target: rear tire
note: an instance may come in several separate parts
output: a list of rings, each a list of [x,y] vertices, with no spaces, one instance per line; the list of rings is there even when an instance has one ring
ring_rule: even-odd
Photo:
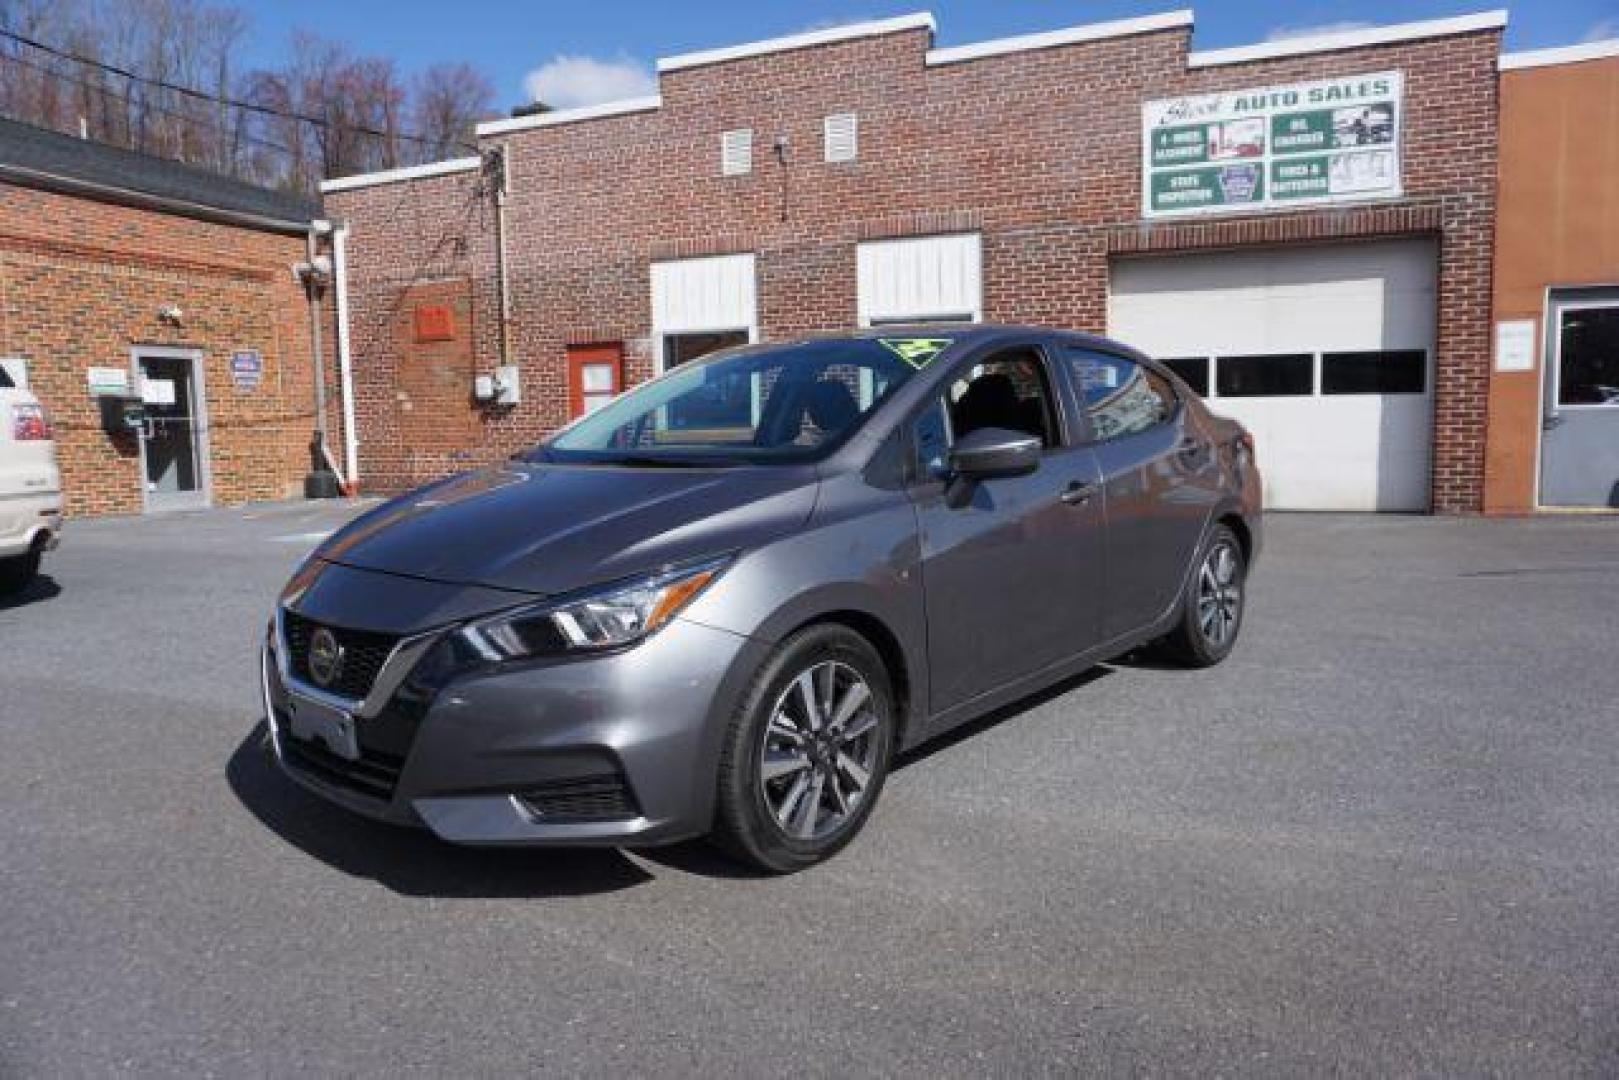
[[[7,595],[21,591],[33,582],[38,574],[41,564],[42,552],[37,548],[24,555],[0,559],[0,595]]]
[[[1234,647],[1242,626],[1246,596],[1246,559],[1240,541],[1229,526],[1217,525],[1202,544],[1182,598],[1180,622],[1163,641],[1163,649],[1170,657],[1187,666],[1197,668],[1210,667],[1223,661]]]
[[[891,681],[879,654],[863,636],[840,624],[815,624],[783,641],[765,661],[727,729],[719,766],[716,823],[711,839],[736,859],[773,874],[792,873],[828,859],[853,839],[870,815],[886,779],[897,726]]]

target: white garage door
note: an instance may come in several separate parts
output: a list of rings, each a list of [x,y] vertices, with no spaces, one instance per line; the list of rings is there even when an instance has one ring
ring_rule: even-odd
[[[1282,509],[1421,511],[1428,508],[1432,423],[1432,361],[1435,340],[1436,252],[1429,241],[1400,241],[1122,260],[1113,265],[1109,309],[1109,334],[1169,363],[1206,396],[1213,411],[1241,420],[1253,433],[1266,483],[1266,505]]]

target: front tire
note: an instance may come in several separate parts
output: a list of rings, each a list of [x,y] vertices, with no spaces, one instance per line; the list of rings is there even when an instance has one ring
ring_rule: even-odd
[[[891,683],[881,657],[863,636],[839,624],[819,624],[800,631],[782,642],[762,666],[727,730],[719,768],[715,841],[736,858],[773,874],[792,873],[828,859],[853,839],[871,813],[885,781],[894,742],[896,711]]]
[[[1246,595],[1246,558],[1241,544],[1233,530],[1223,524],[1213,529],[1200,550],[1194,571],[1186,587],[1179,624],[1163,642],[1170,656],[1189,667],[1202,668],[1218,664],[1228,656],[1235,644],[1242,625]]]

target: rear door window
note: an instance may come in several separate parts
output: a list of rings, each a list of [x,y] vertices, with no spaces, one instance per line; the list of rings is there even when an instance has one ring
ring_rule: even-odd
[[[1069,349],[1066,354],[1068,369],[1090,425],[1093,439],[1099,442],[1141,433],[1166,422],[1173,416],[1177,403],[1176,395],[1168,380],[1151,369],[1124,357],[1082,349]]]

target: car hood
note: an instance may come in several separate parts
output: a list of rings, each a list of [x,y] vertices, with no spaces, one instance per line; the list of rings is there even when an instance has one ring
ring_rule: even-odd
[[[316,557],[331,563],[429,580],[544,594],[565,592],[646,572],[668,564],[755,546],[801,527],[813,508],[818,480],[813,467],[744,467],[720,469],[628,468],[514,463],[450,478],[384,504],[339,531],[317,550]]]

